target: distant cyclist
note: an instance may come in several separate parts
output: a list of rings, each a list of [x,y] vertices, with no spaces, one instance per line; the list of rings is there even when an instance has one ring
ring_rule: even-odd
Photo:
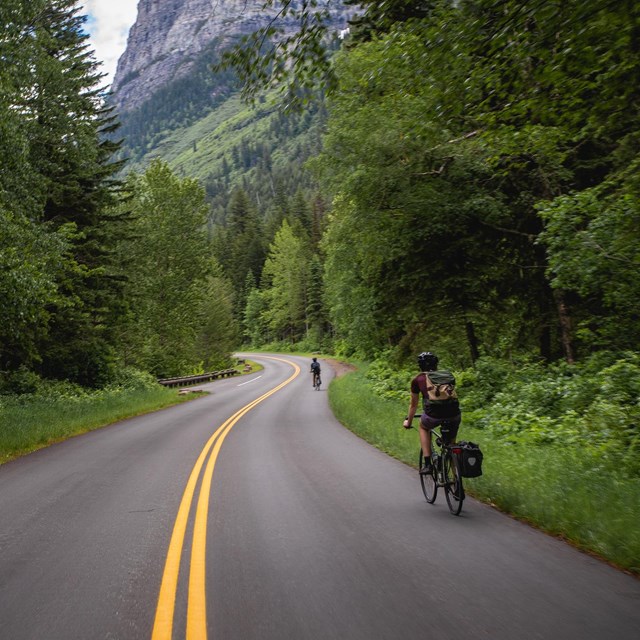
[[[408,414],[403,424],[406,429],[410,428],[418,407],[419,395],[423,397],[423,414],[421,415],[419,433],[425,464],[420,473],[431,473],[432,457],[431,430],[446,421],[448,429],[441,428],[443,438],[448,442],[454,442],[456,437],[461,420],[460,408],[455,389],[455,377],[448,371],[438,369],[438,358],[434,353],[424,352],[418,356],[417,362],[421,372],[411,381],[411,397]]]
[[[321,367],[316,357],[313,357],[312,360],[310,371],[313,375],[312,376],[312,383],[314,388],[316,388],[316,383],[320,384],[320,379]]]

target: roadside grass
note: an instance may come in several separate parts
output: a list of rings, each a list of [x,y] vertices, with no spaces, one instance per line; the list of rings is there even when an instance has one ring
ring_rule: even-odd
[[[75,397],[39,398],[4,397],[0,401],[0,464],[19,456],[79,434],[102,427],[117,421],[157,410],[198,397],[199,394],[178,395],[177,389],[170,389],[159,386],[149,389],[98,391]]]
[[[627,477],[617,472],[615,468],[584,456],[574,447],[509,445],[487,439],[479,430],[470,430],[463,433],[464,438],[480,442],[485,455],[483,477],[470,481],[474,495],[517,517],[532,523],[548,532],[566,539],[583,550],[592,552],[628,570],[640,575],[640,527],[637,522],[640,511],[640,479]]]
[[[329,387],[329,400],[335,416],[342,424],[362,438],[386,453],[408,464],[417,467],[420,443],[417,429],[405,430],[402,425],[408,406],[408,400],[404,405],[375,396],[368,385],[360,366],[357,371],[333,380]]]
[[[86,432],[100,428],[121,420],[155,411],[200,397],[206,394],[195,389],[186,395],[179,395],[178,388],[168,388],[153,384],[137,388],[122,387],[92,391],[83,390],[79,388],[65,391],[58,390],[44,396],[30,395],[0,396],[0,464],[49,445]],[[245,362],[251,365],[251,371],[244,371],[238,366],[239,375],[254,373],[262,369],[263,365],[251,360]]]
[[[633,573],[640,574],[640,478],[628,478],[597,458],[587,456],[576,446],[549,445],[541,446],[514,444],[492,438],[481,430],[465,427],[464,414],[459,438],[480,443],[484,454],[483,477],[465,480],[465,486],[469,494],[537,527],[569,541],[574,545]],[[357,372],[334,380],[329,389],[329,398],[336,417],[350,430],[386,453],[416,468],[419,450],[419,437],[416,429],[408,431],[401,427],[408,405],[374,395],[361,368]],[[419,491],[418,477],[415,491]]]

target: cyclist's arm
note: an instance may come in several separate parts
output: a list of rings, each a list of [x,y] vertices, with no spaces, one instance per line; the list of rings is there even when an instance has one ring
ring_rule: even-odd
[[[419,394],[417,393],[411,392],[411,399],[408,412],[407,417],[404,422],[404,428],[410,428],[418,406],[419,398]]]

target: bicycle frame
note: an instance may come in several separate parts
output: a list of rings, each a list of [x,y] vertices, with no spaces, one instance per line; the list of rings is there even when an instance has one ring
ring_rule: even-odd
[[[446,500],[452,514],[459,515],[465,497],[462,478],[460,473],[458,453],[462,451],[451,443],[445,443],[442,433],[433,428],[431,436],[433,448],[433,438],[435,434],[435,444],[439,449],[436,462],[430,473],[420,474],[421,485],[427,503],[433,504],[437,496],[437,491],[440,487],[444,488]],[[424,454],[420,448],[419,465],[421,469],[424,461]]]

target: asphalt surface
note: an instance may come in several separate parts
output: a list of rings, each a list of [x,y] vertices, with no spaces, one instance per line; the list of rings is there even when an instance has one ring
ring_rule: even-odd
[[[204,385],[211,396],[89,433],[0,466],[0,640],[45,639],[161,638],[157,616],[170,619],[169,637],[231,640],[304,639],[561,639],[636,640],[640,635],[640,581],[468,498],[460,517],[451,516],[442,494],[432,506],[422,498],[417,473],[358,439],[335,421],[328,407],[326,388],[333,374],[326,362],[323,367],[323,389],[312,390],[308,359],[281,357],[302,367],[301,374],[270,396],[262,396],[292,376],[295,367],[281,360],[260,358],[266,369],[254,374]],[[178,555],[179,572],[170,616],[159,598],[175,523],[190,480],[198,479]],[[243,415],[237,415],[215,449],[205,449],[224,422],[252,401],[264,398]],[[197,578],[203,576],[204,604],[197,606]],[[193,471],[202,450],[208,451],[201,474]],[[202,501],[208,508],[205,519],[197,524]]]

